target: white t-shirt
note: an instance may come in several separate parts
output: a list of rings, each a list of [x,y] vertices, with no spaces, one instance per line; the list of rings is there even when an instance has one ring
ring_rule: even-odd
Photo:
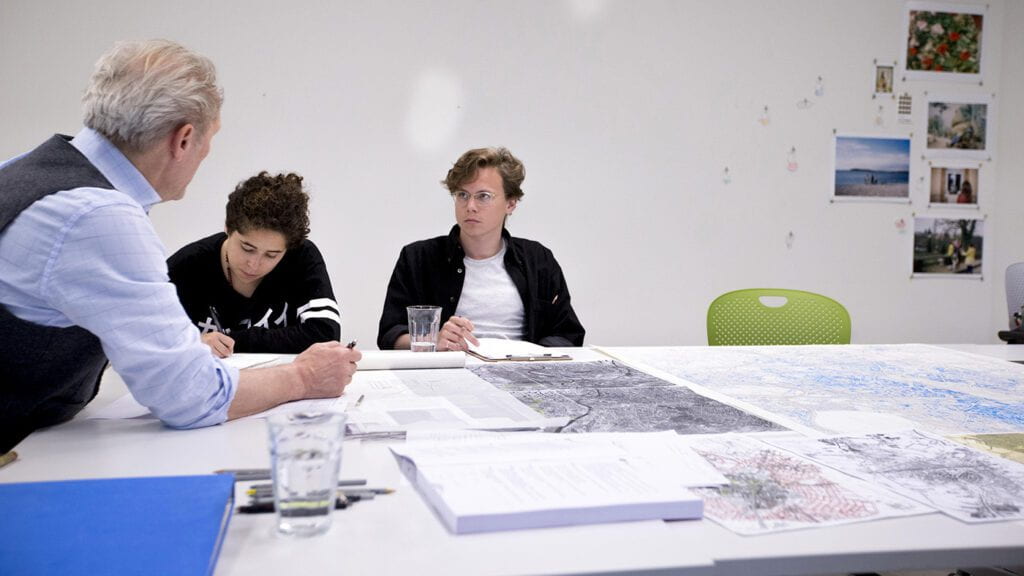
[[[474,325],[474,335],[478,338],[502,338],[522,340],[524,336],[524,319],[525,309],[519,293],[506,270],[504,262],[506,247],[504,241],[501,250],[495,255],[489,258],[476,260],[467,256],[463,259],[465,275],[464,284],[455,314],[469,319]]]

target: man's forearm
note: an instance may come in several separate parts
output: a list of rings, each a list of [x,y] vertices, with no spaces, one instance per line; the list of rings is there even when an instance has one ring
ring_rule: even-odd
[[[240,371],[236,393],[228,411],[229,420],[251,415],[269,409],[286,402],[301,399],[303,395],[303,387],[300,367],[292,364],[266,368],[246,369]]]

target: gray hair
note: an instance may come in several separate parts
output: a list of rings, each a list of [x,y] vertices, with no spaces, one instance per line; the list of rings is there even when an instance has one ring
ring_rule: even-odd
[[[88,88],[83,97],[84,124],[100,133],[121,149],[136,152],[145,150],[184,124],[193,124],[201,137],[219,117],[224,91],[217,84],[215,67],[209,59],[168,40],[141,41],[119,42],[98,60]]]

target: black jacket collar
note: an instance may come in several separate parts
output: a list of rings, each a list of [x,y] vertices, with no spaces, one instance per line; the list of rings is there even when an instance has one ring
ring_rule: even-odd
[[[446,245],[448,261],[460,263],[465,256],[460,240],[460,234],[461,230],[459,224],[454,224],[448,236]],[[505,242],[506,250],[506,254],[504,260],[506,263],[513,262],[518,265],[521,264],[522,259],[518,249],[507,229],[502,227],[502,237]]]

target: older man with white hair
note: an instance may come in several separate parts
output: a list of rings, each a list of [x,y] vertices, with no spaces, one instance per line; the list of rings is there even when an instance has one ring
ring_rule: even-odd
[[[108,359],[135,398],[168,425],[177,428],[203,427],[260,411],[293,399],[339,396],[354,372],[361,353],[332,342],[313,345],[287,366],[240,371],[214,358],[185,314],[167,274],[164,248],[146,214],[158,202],[180,199],[208,152],[219,127],[223,93],[210,60],[168,40],[119,43],[99,60],[83,99],[85,127],[74,137],[54,136],[34,150],[0,165],[0,339],[0,453],[10,449],[35,429],[69,420],[95,396],[99,379]]]

